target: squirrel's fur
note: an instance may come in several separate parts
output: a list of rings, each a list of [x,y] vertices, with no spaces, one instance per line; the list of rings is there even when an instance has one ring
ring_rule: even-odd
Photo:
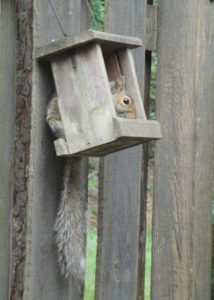
[[[84,249],[86,226],[84,223],[85,217],[84,219],[85,210],[84,205],[80,199],[81,199],[80,191],[76,191],[75,177],[76,173],[75,166],[75,159],[70,158],[66,158],[63,179],[63,187],[61,193],[60,202],[57,213],[54,229],[58,255],[58,259],[61,275],[67,278],[72,274],[77,280],[84,281],[85,265],[85,254]],[[135,118],[135,110],[133,102],[130,96],[127,95],[125,91],[125,78],[120,75],[114,82],[110,82],[111,91],[116,112],[118,117],[129,118]],[[56,138],[65,138],[65,135],[58,105],[58,97],[56,92],[52,97],[48,105],[46,119],[53,133]]]
[[[67,278],[72,275],[79,280],[83,282],[85,270],[85,254],[84,250],[86,229],[85,220],[85,209],[83,201],[81,201],[81,191],[77,190],[76,186],[76,174],[77,172],[75,164],[76,163],[75,159],[67,158],[66,160],[63,177],[63,188],[61,192],[61,197],[60,202],[57,213],[54,229],[58,255],[58,262],[60,267],[61,275]]]

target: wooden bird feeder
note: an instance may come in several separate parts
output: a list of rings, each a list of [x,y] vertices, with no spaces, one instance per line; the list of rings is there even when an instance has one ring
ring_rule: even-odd
[[[55,146],[57,155],[87,156],[100,156],[152,140],[161,138],[161,132],[159,123],[155,121],[147,120],[145,114],[137,80],[131,49],[141,46],[143,42],[138,38],[119,35],[89,30],[84,32],[40,48],[37,48],[35,52],[35,58],[40,59],[47,59],[50,61],[56,88],[59,99],[59,108],[65,132],[66,140],[61,139],[55,140]],[[112,98],[109,81],[113,81],[120,75],[124,76],[126,80],[126,93],[132,97],[136,111],[136,119],[126,119],[117,117]]]

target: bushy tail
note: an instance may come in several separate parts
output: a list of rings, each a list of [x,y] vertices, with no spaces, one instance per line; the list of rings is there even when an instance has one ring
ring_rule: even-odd
[[[64,168],[63,181],[63,189],[62,189],[60,202],[57,213],[54,229],[58,255],[58,259],[61,275],[67,279],[71,275],[78,280],[83,281],[85,272],[85,245],[86,223],[85,218],[86,206],[81,195],[81,188],[77,182],[78,178],[77,174],[79,170],[74,170],[79,167],[78,158],[73,159],[68,157]]]

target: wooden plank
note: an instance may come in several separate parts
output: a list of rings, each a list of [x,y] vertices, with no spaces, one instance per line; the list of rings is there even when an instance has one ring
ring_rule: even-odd
[[[139,216],[140,194],[141,168],[141,160],[142,148],[139,146],[108,155],[101,163],[100,176],[100,201],[99,206],[98,229],[97,267],[96,278],[96,299],[101,300],[109,299],[116,300],[120,299],[127,300],[136,299],[137,274],[139,235]],[[136,1],[128,0],[124,6],[124,1],[120,0],[117,1],[109,0],[105,2],[106,6],[106,11],[105,30],[122,34],[135,35],[139,36],[142,40],[145,36],[146,12],[146,1]],[[144,66],[144,53],[143,48],[135,50],[135,60],[141,91],[143,94]]]
[[[145,272],[146,250],[146,238],[147,233],[151,228],[151,224],[147,224],[147,197],[148,175],[149,151],[150,144],[143,144],[142,167],[142,173],[141,196],[141,204],[140,225],[140,229],[139,252],[138,276],[138,283],[137,300],[144,300],[145,276]],[[145,79],[144,102],[144,107],[147,119],[149,119],[150,106],[151,101],[150,98],[150,93],[151,71],[151,52],[146,50],[145,57]],[[151,2],[152,4],[152,0],[148,1],[148,3]],[[147,229],[148,226],[148,231]]]
[[[67,56],[53,61],[52,65],[57,91],[60,98],[59,106],[65,131],[66,139],[70,153],[75,154],[81,151],[86,150],[111,141],[115,140],[114,128],[112,119],[116,114],[113,104],[112,97],[108,80],[101,49],[99,45],[93,44],[77,51],[71,57]]]
[[[128,47],[129,48],[134,48],[142,46],[142,42],[140,38],[121,35],[113,34],[91,30],[86,31],[75,35],[71,37],[66,38],[56,42],[52,42],[48,45],[43,47],[36,48],[34,52],[34,58],[41,58],[46,59],[51,57],[62,52],[81,47],[81,46],[85,46],[90,43],[97,43],[101,45],[104,53]]]
[[[133,161],[133,149],[139,156],[142,152],[138,153],[138,146],[131,150],[129,149],[123,151],[124,155],[121,155],[121,151],[117,153],[109,155],[106,157],[102,166],[104,170],[100,169],[100,174],[105,177],[105,185],[99,187],[101,195],[99,206],[98,245],[97,269],[96,280],[96,299],[135,299],[136,289],[137,258],[138,240],[138,231],[137,227],[139,219],[139,211],[134,204],[139,193],[139,183],[140,179],[139,175],[141,167],[138,160]],[[115,183],[120,184],[117,190],[113,189]],[[118,176],[123,178],[119,183]],[[129,169],[129,173],[124,171]],[[119,170],[123,172],[121,174]]]
[[[55,154],[53,143],[53,138],[47,125],[45,119],[47,104],[54,90],[54,86],[49,63],[39,64],[34,59],[33,70],[32,112],[31,135],[31,157],[29,169],[29,178],[27,234],[26,266],[25,275],[25,282],[23,299],[28,300],[40,299],[65,300],[72,299],[79,300],[83,300],[83,288],[79,289],[73,280],[65,280],[59,276],[53,230],[62,182],[62,169],[65,161],[57,158]],[[64,34],[71,35],[82,30],[87,28],[87,19],[85,11],[85,6],[82,2],[62,0],[57,2],[39,0],[34,3],[34,46],[37,47],[49,43],[54,39],[57,40],[63,38]],[[83,159],[75,160],[76,175],[75,179],[76,185],[76,193],[82,197],[77,199],[83,203],[86,203],[87,195],[87,160]],[[86,222],[83,216],[83,222]],[[54,4],[54,10],[52,4]]]
[[[117,52],[117,54],[112,55],[105,61],[107,64],[107,73],[115,75],[119,75],[121,70],[126,79],[126,92],[134,99],[138,120],[122,120],[118,119],[112,120],[116,117],[104,62],[103,55],[99,44],[93,44],[85,47],[74,52],[52,60],[52,68],[57,91],[59,98],[59,106],[65,131],[66,141],[71,155],[84,155],[85,152],[88,155],[100,155],[99,150],[103,153],[103,145],[109,144],[109,152],[104,153],[107,154],[111,152],[113,148],[118,150],[117,138],[125,142],[120,144],[122,149],[129,145],[128,140],[137,140],[136,144],[145,142],[152,138],[156,139],[161,138],[161,134],[159,124],[153,121],[145,121],[145,115],[132,56],[129,49]],[[117,148],[113,147],[116,140]],[[62,147],[58,148],[61,154]],[[105,151],[108,151],[108,149],[105,145]],[[65,149],[65,155],[67,155],[67,149]]]
[[[158,6],[148,5],[147,6],[147,16],[146,35],[146,43],[145,48],[148,50],[153,51],[157,50],[157,43],[158,25]]]
[[[118,53],[119,64],[120,64],[122,74],[125,76],[126,80],[126,90],[129,95],[134,99],[134,101],[136,108],[136,114],[137,118],[139,118],[146,119],[145,112],[143,106],[143,102],[140,91],[137,76],[135,69],[135,66],[132,54],[129,49],[126,49],[119,52]]]
[[[147,143],[152,139],[148,138],[144,138],[142,141],[142,138],[125,137],[121,137],[119,138],[113,142],[108,143],[100,145],[100,146],[92,148],[88,150],[85,150],[76,154],[72,154],[72,157],[89,157],[87,156],[96,157],[101,157],[105,155],[125,149],[131,147],[138,145],[140,145],[143,143]],[[54,141],[57,156],[71,156],[69,151],[65,144],[64,145],[64,140],[60,139]]]
[[[135,139],[128,139],[122,140],[124,139],[119,139],[115,141],[113,142],[115,143],[109,143],[102,145],[102,147],[91,149],[93,150],[81,152],[77,155],[84,156],[86,156],[101,157],[108,154],[119,151],[122,149],[124,149],[135,146],[140,144],[142,143]]]
[[[72,156],[100,156],[104,155],[130,147],[134,145],[138,145],[143,143],[147,143],[152,140],[159,139],[162,137],[159,123],[155,121],[143,120],[138,119],[132,120],[125,119],[119,118],[113,118],[112,122],[114,123],[115,140],[111,141],[111,142],[96,146],[89,149],[85,149],[77,153],[73,153]],[[58,139],[54,141],[57,156],[64,155],[72,155],[68,148],[68,144],[66,143],[64,139]]]
[[[145,273],[146,251],[146,245],[147,233],[150,228],[146,228],[151,225],[147,223],[147,197],[148,175],[149,151],[151,144],[143,144],[142,167],[142,173],[141,196],[141,203],[140,224],[140,228],[139,251],[138,274],[138,281],[137,300],[145,300],[145,291],[144,293],[145,285]],[[150,105],[151,103],[150,96],[151,74],[152,59],[151,51],[145,51],[145,78],[144,101],[144,108],[146,116],[149,120]],[[150,19],[149,14],[150,16],[148,5],[153,4],[153,0],[147,0],[147,29],[149,21],[148,18]],[[147,42],[146,43],[146,49],[149,48],[148,43],[148,37],[146,37]],[[151,33],[149,31],[147,34]]]
[[[39,43],[36,44],[34,50],[38,47],[46,46],[51,43],[59,41],[65,38],[69,38],[75,34],[78,34],[82,31],[88,29],[88,26],[81,26],[88,21],[88,10],[87,6],[79,1],[70,1],[62,2],[61,0],[59,5],[56,0],[49,0],[47,1],[42,1],[39,5],[35,6],[35,12],[38,16],[42,11],[46,17],[40,18],[40,22],[38,25],[38,32],[35,31],[35,37],[39,38]],[[78,17],[75,16],[78,12]]]
[[[10,237],[11,225],[12,185],[12,163],[11,159],[13,153],[14,135],[14,87],[15,57],[15,46],[16,42],[15,35],[15,6],[14,1],[0,1],[0,54],[0,108],[0,134],[1,138],[0,155],[1,159],[0,168],[0,245],[0,299],[9,299],[10,295],[10,260],[11,256],[10,249],[11,244]]]
[[[54,141],[54,143],[57,157],[58,156],[64,155],[68,155],[70,154],[67,143],[66,143],[65,139],[61,138],[58,139]]]
[[[122,75],[121,72],[121,70],[119,64],[118,58],[116,52],[104,56],[105,64],[108,77],[109,82],[114,81],[120,76]]]
[[[214,21],[214,5],[209,1],[178,1],[162,0],[159,7],[158,70],[157,111],[158,119],[162,125],[163,134],[164,138],[157,143],[155,175],[155,184],[153,242],[152,293],[152,300],[210,299],[211,249],[211,202],[213,195],[213,186],[214,154],[213,150],[214,136],[214,103],[213,99],[214,91],[213,79],[214,75],[214,41],[213,26],[209,25]]]
[[[149,140],[155,139],[159,139],[162,137],[159,123],[156,121],[151,120],[131,119],[133,120],[118,118],[114,118],[115,130],[116,128],[117,136],[120,138],[126,139],[127,138],[139,139],[143,141],[144,139]]]

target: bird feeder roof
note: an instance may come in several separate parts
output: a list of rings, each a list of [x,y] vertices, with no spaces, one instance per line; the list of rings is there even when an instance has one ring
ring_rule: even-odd
[[[74,35],[55,42],[53,42],[46,46],[40,47],[35,49],[34,54],[34,58],[41,59],[49,59],[54,56],[66,51],[77,48],[83,47],[91,43],[97,43],[101,45],[103,53],[106,53],[123,49],[124,48],[130,48],[130,49],[142,46],[142,42],[140,38],[121,35],[102,32],[92,30],[88,30],[78,34]]]

